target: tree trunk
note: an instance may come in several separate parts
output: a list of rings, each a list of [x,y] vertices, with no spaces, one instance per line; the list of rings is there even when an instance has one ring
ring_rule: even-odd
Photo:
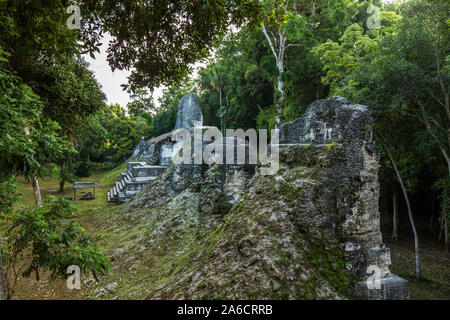
[[[35,171],[33,171],[31,179],[32,179],[32,183],[34,195],[35,197],[36,205],[41,206],[42,206],[42,201],[40,189],[38,179],[35,173]]]
[[[276,103],[276,129],[281,123],[281,117],[283,112],[285,96],[284,85],[282,78],[284,71],[284,54],[287,47],[286,43],[287,39],[280,28],[278,31],[278,40],[274,37],[273,42],[264,24],[262,24],[262,30],[268,42],[276,61],[276,65],[278,72],[278,76],[276,84],[276,88],[280,95],[278,100]],[[287,1],[286,3],[285,12],[287,12]]]
[[[395,171],[401,187],[407,205],[408,213],[413,233],[414,236],[415,254],[416,274],[417,278],[420,278],[420,270],[419,247],[419,241],[412,213],[412,211],[409,199],[406,188],[403,182],[403,180],[395,162],[387,146],[385,144],[385,148],[391,161]]]
[[[3,300],[7,300],[6,282],[5,275],[3,271],[2,256],[1,252],[0,255],[0,301]]]
[[[396,187],[393,192],[393,196],[392,201],[393,199],[393,228],[392,239],[398,240],[398,221],[399,223],[398,214],[398,192]]]
[[[221,118],[221,131],[223,135],[224,133],[223,117],[222,101],[222,91],[220,88],[219,92],[220,102]]]
[[[444,212],[443,223],[443,229],[446,249],[446,253],[448,253],[449,246],[448,231],[448,226],[447,211],[446,206],[444,203],[444,207],[443,214]]]
[[[59,185],[59,193],[63,194],[64,193],[65,177],[65,162],[64,160],[61,164],[61,169]]]
[[[39,184],[36,174],[36,170],[32,168],[31,173],[31,177],[34,195],[35,197],[36,205],[40,206],[42,205],[42,201]],[[22,130],[24,130],[25,135],[29,136],[30,134],[30,132],[28,128],[26,127]]]
[[[64,193],[65,179],[63,178],[61,178],[59,184],[59,193],[64,194],[65,192]]]
[[[41,206],[42,206],[42,201],[39,184],[37,177],[36,177],[35,173],[33,173],[31,178],[32,180],[33,191],[34,193],[36,205]]]
[[[282,76],[284,72],[283,60],[283,56],[282,58],[277,59],[277,66],[279,74],[278,76],[277,83],[277,89],[280,95],[277,105],[277,116],[276,121],[277,126],[281,124],[281,118],[283,113],[285,96],[284,87],[284,83],[282,80]]]

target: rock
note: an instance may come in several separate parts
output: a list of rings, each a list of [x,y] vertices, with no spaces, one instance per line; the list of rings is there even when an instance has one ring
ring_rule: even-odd
[[[97,298],[99,298],[111,293],[115,293],[116,290],[118,285],[116,284],[118,283],[114,282],[109,284],[105,287],[103,288],[97,288],[94,292],[94,296]]]
[[[367,106],[350,104],[347,99],[338,96],[329,99],[319,100],[312,103],[305,113],[303,117],[280,126],[280,143],[302,143],[325,144],[336,142],[344,142],[348,143],[354,140],[364,140],[367,133],[373,134],[373,121],[371,115]]]
[[[116,291],[117,287],[118,286],[116,282],[108,284],[105,288],[108,292],[114,293]]]
[[[87,279],[83,282],[84,285],[88,285],[92,283],[95,283],[95,279],[92,277],[91,277]]]
[[[187,130],[190,130],[194,128],[194,122],[197,121],[203,122],[203,117],[198,97],[195,93],[191,93],[186,95],[179,101],[177,119],[176,123],[175,130],[183,128]]]
[[[108,292],[105,288],[97,288],[94,292],[94,294],[95,298],[99,298],[104,296],[109,293]]]
[[[128,171],[121,174],[121,180],[108,192],[107,197],[108,202],[114,202],[121,203],[126,202],[133,198],[146,186],[151,183],[171,164],[172,160],[173,148],[175,143],[172,139],[172,132],[168,132],[158,137],[153,138],[147,141],[142,137],[133,152],[131,159],[133,161],[128,162]],[[192,130],[196,121],[203,122],[203,117],[198,97],[196,94],[192,93],[183,97],[179,102],[176,126],[174,130],[183,128],[188,130]],[[173,174],[173,185],[180,190],[183,188],[183,180],[186,176],[180,166],[177,166]],[[191,168],[188,168],[188,173],[187,177],[190,177]],[[137,176],[136,171],[141,171]]]
[[[140,141],[139,142],[135,148],[133,152],[131,157],[132,159],[136,159],[139,158],[140,154],[141,156],[142,154],[147,147],[147,144],[144,138],[145,137],[141,137]]]

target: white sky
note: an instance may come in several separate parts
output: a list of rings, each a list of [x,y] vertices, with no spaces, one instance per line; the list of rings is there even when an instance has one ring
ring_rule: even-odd
[[[107,104],[118,104],[122,107],[125,108],[130,99],[129,94],[125,91],[122,90],[121,84],[127,84],[128,80],[127,77],[132,73],[129,71],[116,70],[112,72],[107,60],[107,55],[106,51],[108,47],[110,36],[105,36],[102,40],[101,53],[95,53],[95,59],[92,59],[88,53],[83,57],[88,61],[90,65],[89,69],[93,71],[97,80],[101,84],[103,92],[107,95]],[[158,103],[158,99],[162,94],[162,88],[155,88],[153,96],[156,104]]]

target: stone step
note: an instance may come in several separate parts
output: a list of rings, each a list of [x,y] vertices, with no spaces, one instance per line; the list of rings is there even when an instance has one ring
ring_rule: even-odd
[[[120,181],[116,182],[111,190],[107,196],[109,202],[117,201],[119,204],[130,199],[140,192],[145,186],[154,182],[160,174],[161,174],[167,169],[168,165],[149,165],[145,162],[138,162],[129,162],[128,165],[127,172],[121,173]]]
[[[167,166],[153,165],[146,165],[144,166],[134,167],[130,170],[130,174],[135,178],[142,177],[147,177],[158,176],[162,173],[167,169]]]

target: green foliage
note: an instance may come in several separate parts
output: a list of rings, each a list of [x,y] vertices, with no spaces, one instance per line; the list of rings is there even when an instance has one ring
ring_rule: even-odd
[[[268,108],[260,112],[257,117],[257,128],[260,129],[273,129],[275,128],[276,120],[276,111],[275,107],[271,107],[273,108]]]
[[[18,276],[28,277],[34,273],[38,281],[41,270],[50,270],[52,279],[67,277],[67,268],[72,265],[78,265],[82,271],[90,271],[97,280],[97,275],[103,275],[110,270],[109,260],[101,252],[101,248],[97,248],[84,233],[84,229],[77,223],[70,221],[76,211],[76,205],[71,201],[62,198],[58,199],[52,199],[42,207],[36,206],[26,207],[14,213],[9,212],[5,216],[5,226],[2,230],[2,237],[6,238],[6,242],[2,249],[4,268],[8,284],[9,297],[14,293],[14,287]]]
[[[185,95],[194,91],[194,85],[191,81],[187,81],[182,85],[177,85],[163,91],[163,95],[159,100],[160,107],[157,114],[154,116],[152,124],[153,124],[153,138],[172,131],[175,127],[179,100]]]
[[[93,29],[100,29],[109,32],[114,38],[109,47],[108,54],[108,59],[113,69],[127,69],[132,70],[128,85],[135,88],[154,87],[164,84],[180,83],[191,69],[190,65],[208,56],[210,51],[221,36],[225,34],[230,25],[238,26],[247,21],[256,26],[260,19],[260,4],[258,0],[232,0],[214,1],[202,0],[193,2],[189,0],[181,0],[171,1],[159,0],[150,2],[140,1],[98,1],[85,5],[86,10],[94,8],[93,14],[86,16],[86,30]],[[87,33],[86,40],[95,43],[96,34]]]
[[[131,93],[131,97],[132,101],[127,104],[128,114],[133,117],[146,117],[146,119],[151,120],[151,117],[147,119],[146,115],[147,116],[154,112],[156,108],[154,104],[152,96],[148,94],[147,90],[138,89]]]
[[[328,151],[332,151],[335,147],[339,145],[339,144],[335,142],[331,142],[333,143],[327,144],[327,149]]]
[[[200,97],[205,123],[219,127],[223,124],[224,128],[256,128],[256,118],[259,112],[273,104],[273,70],[265,70],[265,63],[262,59],[266,56],[271,59],[263,42],[262,32],[245,29],[235,35],[231,35],[225,39],[217,54],[219,60],[210,62],[208,66],[200,71],[200,86],[202,90]],[[220,79],[220,87],[216,86],[219,84],[218,79]]]
[[[104,129],[106,133],[104,137],[103,144],[104,156],[111,156],[114,163],[120,163],[128,159],[131,155],[133,150],[141,138],[142,137],[147,139],[150,138],[151,133],[147,122],[141,118],[131,118],[126,115],[125,110],[118,105],[108,105],[101,110],[97,116],[101,125]]]
[[[76,136],[83,127],[85,120],[96,113],[104,104],[106,97],[102,91],[92,72],[88,69],[88,65],[83,59],[62,56],[56,63],[48,65],[44,64],[37,66],[28,76],[32,82],[31,85],[35,91],[42,99],[45,102],[43,112],[44,116],[58,122],[65,134],[69,136]]]
[[[33,91],[28,85],[24,84],[20,78],[7,69],[8,55],[0,47],[0,151],[0,164],[3,169],[0,175],[0,177],[7,177],[17,172],[32,168],[39,171],[37,173],[41,175],[45,173],[46,169],[44,165],[46,161],[55,161],[73,150],[70,144],[65,138],[59,134],[60,126],[55,122],[42,116],[43,102]]]
[[[0,183],[0,218],[2,214],[11,214],[13,206],[18,200],[20,196],[17,192],[17,188],[18,186],[14,177],[10,177]]]
[[[200,71],[201,98],[202,104],[207,104],[204,123],[219,126],[222,120],[226,128],[273,128],[275,123],[275,103],[278,98],[274,85],[279,75],[275,59],[268,42],[262,31],[244,28],[240,31],[224,38],[217,52],[215,61],[211,61],[208,66]],[[308,105],[318,98],[325,98],[329,92],[327,86],[321,83],[322,72],[319,57],[311,51],[316,45],[329,39],[337,40],[355,14],[356,8],[353,2],[337,0],[324,2],[298,1],[289,2],[288,10],[285,15],[285,1],[264,1],[265,23],[267,30],[278,36],[278,30],[286,36],[288,48],[285,52],[285,70],[282,76],[286,96],[283,120],[289,121],[300,117]],[[222,105],[219,101],[222,94]]]
[[[340,39],[340,44],[330,40],[322,44],[315,48],[315,52],[319,55],[322,62],[324,71],[326,71],[326,76],[321,79],[323,83],[331,86],[331,95],[337,94],[338,89],[337,86],[342,86],[342,82],[348,74],[352,72],[358,60],[371,53],[376,52],[377,48],[377,42],[366,35],[363,35],[363,28],[355,23],[348,27],[343,35]]]
[[[91,173],[91,170],[88,162],[86,161],[82,161],[77,164],[75,175],[76,173],[76,176],[81,178],[84,177],[89,177]]]

